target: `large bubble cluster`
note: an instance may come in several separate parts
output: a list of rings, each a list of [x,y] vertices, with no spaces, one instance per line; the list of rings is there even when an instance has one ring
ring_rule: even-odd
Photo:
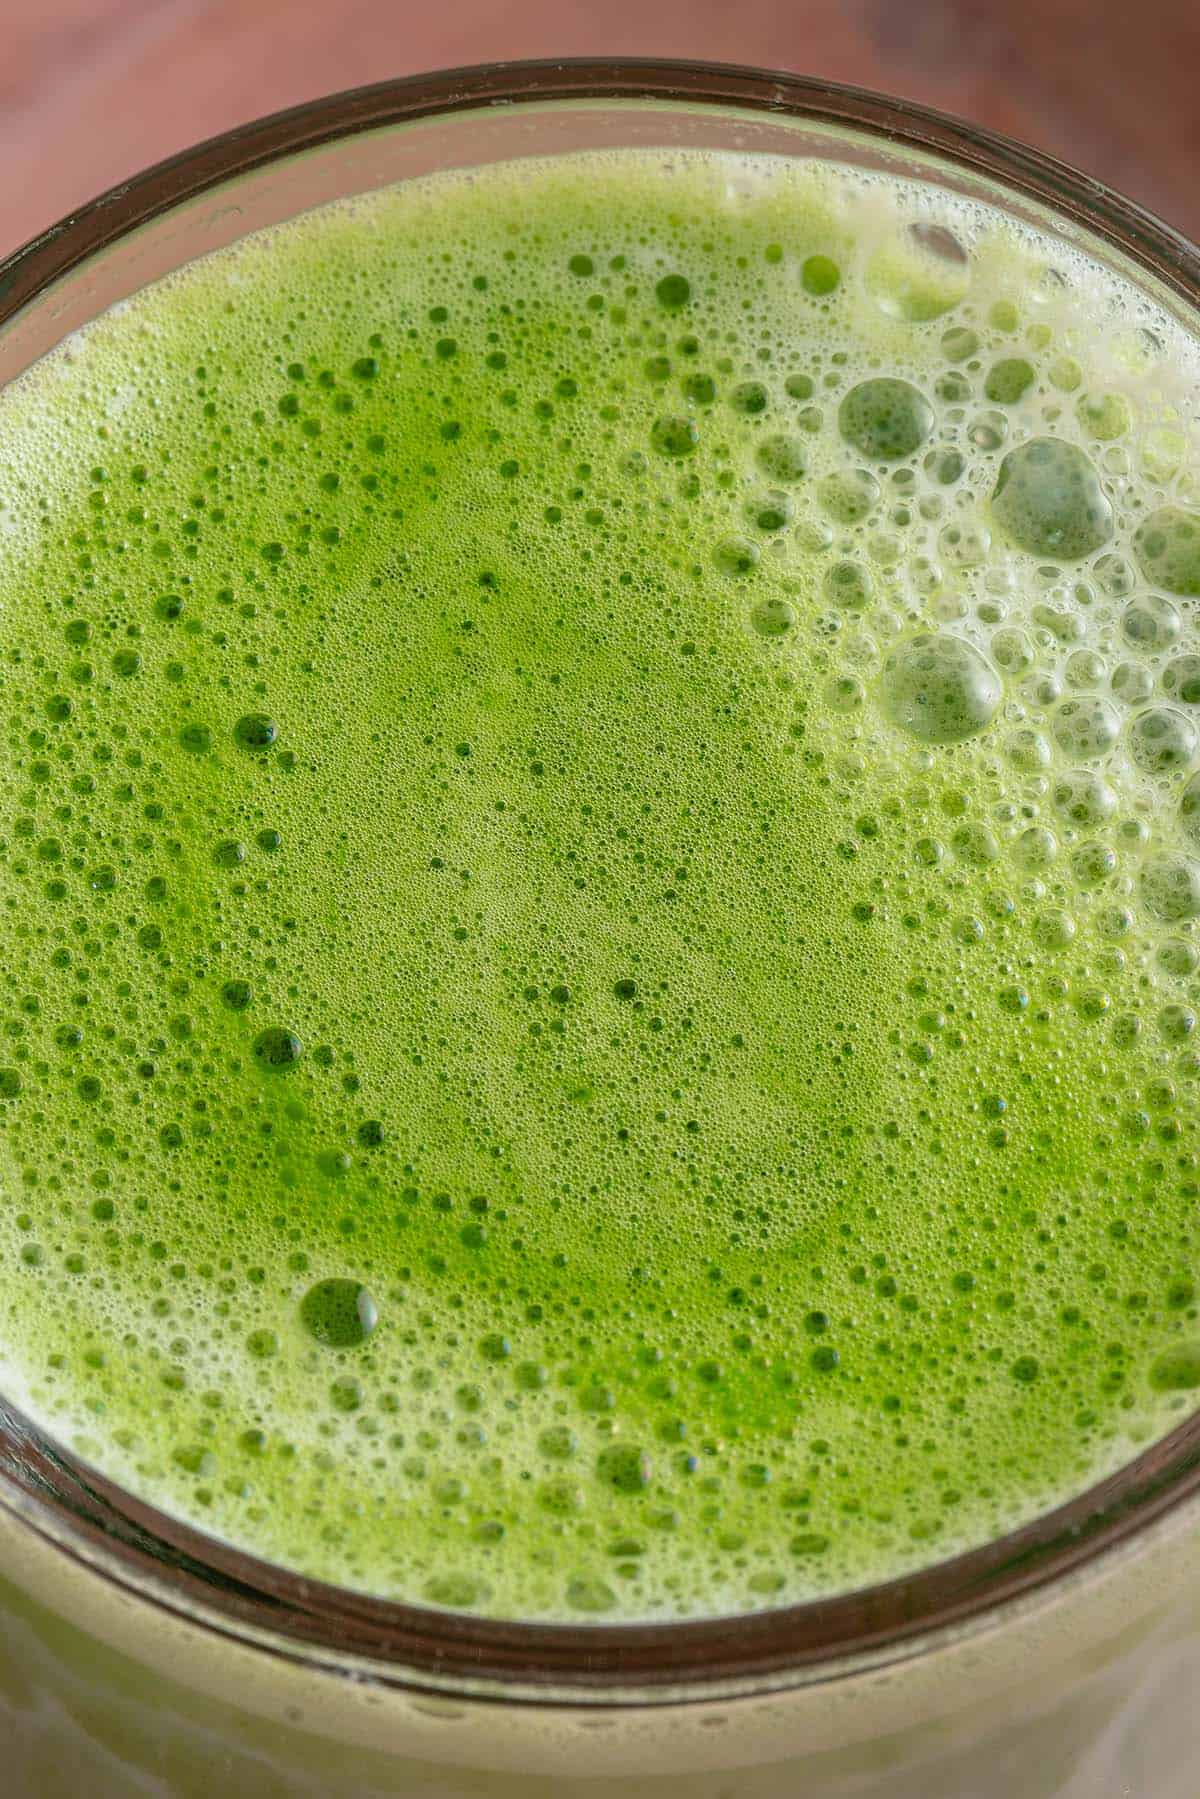
[[[1200,1390],[1197,1095],[1200,1090],[1200,482],[1190,422],[1196,346],[1072,250],[920,187],[751,159],[628,154],[420,183],[308,219],[195,267],[102,322],[0,398],[0,647],[6,691],[0,789],[0,1340],[7,1392],[116,1478],[210,1530],[316,1576],[439,1606],[581,1621],[755,1609],[890,1576],[1008,1528],[1105,1473],[1179,1418]]]

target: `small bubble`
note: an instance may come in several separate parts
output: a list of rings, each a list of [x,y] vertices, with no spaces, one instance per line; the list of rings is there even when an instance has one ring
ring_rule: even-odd
[[[1155,774],[1170,774],[1186,767],[1194,757],[1197,745],[1197,731],[1185,713],[1171,707],[1159,706],[1144,711],[1135,718],[1130,729],[1130,748],[1135,761],[1145,772]]]
[[[822,579],[822,591],[826,599],[836,606],[855,612],[865,610],[872,601],[873,593],[870,575],[864,568],[852,561],[842,561],[831,566]]]
[[[1184,978],[1193,975],[1200,966],[1200,949],[1181,938],[1169,938],[1161,944],[1157,953],[1160,966],[1170,975],[1177,978]]]
[[[1005,358],[994,364],[989,371],[985,383],[985,396],[996,405],[1013,405],[1019,402],[1035,381],[1035,369],[1025,358]]]
[[[1108,552],[1097,559],[1094,565],[1094,573],[1103,591],[1113,598],[1125,598],[1132,592],[1136,584],[1135,572],[1127,560],[1114,552]]]
[[[1040,945],[1046,949],[1055,950],[1066,947],[1076,935],[1076,923],[1070,914],[1061,909],[1051,909],[1039,915],[1035,922],[1035,935]]]
[[[797,617],[795,607],[786,600],[776,596],[759,602],[751,611],[751,622],[755,631],[760,635],[769,638],[782,636],[794,627]]]
[[[236,722],[233,733],[236,743],[242,748],[249,751],[259,751],[270,748],[278,738],[278,726],[269,716],[260,713],[246,714]]]
[[[938,448],[929,451],[923,461],[922,465],[926,473],[941,486],[950,486],[958,482],[964,471],[966,464],[961,452],[947,448]]]
[[[1178,657],[1166,665],[1161,676],[1161,685],[1170,698],[1189,706],[1200,706],[1200,656],[1192,654]]]
[[[254,1044],[254,1055],[261,1066],[272,1071],[281,1071],[292,1067],[302,1055],[302,1042],[293,1031],[280,1027],[271,1027],[260,1033]]]
[[[1076,413],[1083,431],[1094,440],[1102,442],[1112,441],[1126,434],[1132,423],[1132,412],[1128,401],[1118,392],[1086,394],[1079,399],[1076,406]]]
[[[1032,666],[1035,660],[1035,652],[1029,637],[1021,630],[1010,627],[996,632],[990,643],[991,656],[999,668],[1011,676],[1019,675]]]
[[[1110,684],[1113,692],[1125,706],[1130,707],[1138,704],[1149,698],[1153,691],[1153,681],[1149,670],[1140,664],[1122,661],[1113,671]]]
[[[784,529],[795,517],[795,502],[791,495],[781,490],[772,490],[752,500],[747,508],[748,516],[759,529],[765,532],[774,533]]]
[[[577,1576],[568,1581],[566,1589],[566,1602],[571,1609],[591,1614],[600,1613],[610,1610],[617,1605],[617,1595],[605,1581],[595,1576]]]
[[[375,1300],[364,1286],[350,1279],[332,1278],[318,1282],[308,1289],[300,1303],[300,1320],[314,1340],[327,1347],[337,1349],[358,1347],[372,1334],[379,1320]]]
[[[972,821],[961,826],[954,832],[952,842],[955,853],[959,860],[971,866],[978,867],[988,866],[998,860],[1000,853],[999,845],[993,832],[985,825],[977,821]]]
[[[1133,542],[1134,552],[1147,578],[1170,593],[1191,598],[1200,597],[1200,513],[1169,504],[1152,513],[1135,531]]]
[[[1183,830],[1192,842],[1200,845],[1200,772],[1190,778],[1183,791],[1180,803],[1180,817]]]
[[[1014,857],[1020,866],[1031,871],[1044,869],[1057,857],[1058,843],[1052,831],[1040,826],[1030,826],[1019,835],[1014,845]]]
[[[1159,1355],[1152,1365],[1149,1374],[1150,1385],[1154,1390],[1162,1392],[1185,1391],[1200,1387],[1200,1341],[1191,1340],[1173,1346]]]
[[[652,447],[662,456],[672,459],[679,459],[692,455],[697,448],[700,438],[699,428],[694,419],[680,415],[664,415],[655,422],[651,432]]]
[[[1161,1034],[1170,1041],[1181,1042],[1185,1040],[1194,1032],[1196,1025],[1196,1014],[1192,1008],[1178,1003],[1172,1003],[1163,1008],[1159,1014],[1158,1023]]]
[[[942,350],[948,360],[955,363],[964,361],[976,355],[980,346],[978,334],[972,329],[962,326],[951,326],[943,333],[940,342]]]
[[[1071,866],[1075,880],[1082,890],[1089,891],[1102,885],[1112,877],[1117,868],[1117,858],[1110,846],[1099,842],[1091,842],[1078,849],[1072,857]]]
[[[651,1484],[652,1472],[650,1458],[644,1450],[629,1444],[612,1444],[600,1452],[596,1465],[597,1475],[604,1484],[621,1494],[632,1495],[644,1492]]]
[[[790,1539],[789,1548],[792,1555],[798,1558],[806,1558],[820,1556],[826,1553],[830,1546],[830,1539],[821,1533],[808,1531],[800,1533]]]
[[[808,450],[800,439],[779,433],[767,439],[758,447],[756,458],[759,466],[769,478],[783,483],[794,484],[804,478],[808,465]]]
[[[942,315],[964,300],[971,280],[967,255],[952,233],[942,226],[920,223],[898,232],[879,246],[871,257],[865,273],[865,286],[875,303],[887,316],[912,323],[922,323]]]
[[[1008,435],[1009,426],[1007,416],[1002,412],[992,409],[982,413],[973,420],[968,433],[970,442],[978,449],[985,452],[992,452],[1001,447]]]
[[[758,545],[748,538],[733,536],[722,539],[713,550],[713,561],[722,574],[737,577],[743,577],[753,572],[761,560],[761,551]]]
[[[487,1584],[470,1574],[449,1572],[433,1576],[425,1583],[424,1596],[430,1603],[443,1608],[461,1611],[476,1607],[488,1597]],[[589,260],[584,258],[573,258],[571,262]]]
[[[952,743],[975,735],[987,728],[1001,701],[1002,689],[999,677],[981,653],[965,640],[948,634],[921,633],[894,647],[883,666],[882,689],[883,707],[893,722],[925,743]]]
[[[840,283],[840,271],[837,264],[827,256],[816,254],[805,258],[801,270],[801,280],[804,291],[814,297],[823,297],[835,292]]]
[[[1100,548],[1112,535],[1112,509],[1093,466],[1082,450],[1063,440],[1043,436],[1030,440],[1008,453],[1001,464],[992,500],[993,513],[1009,537],[1020,547],[1036,555],[1076,561]]]
[[[1120,731],[1120,716],[1110,703],[1096,694],[1065,700],[1058,704],[1053,715],[1053,732],[1056,740],[1067,756],[1076,761],[1094,760],[1106,755],[1115,743]]]
[[[747,381],[735,385],[728,394],[729,402],[733,409],[745,416],[757,416],[766,411],[769,403],[768,391],[760,382]]]
[[[869,460],[898,460],[913,454],[928,437],[933,421],[933,411],[928,401],[912,384],[895,378],[879,377],[858,384],[846,394],[839,409],[838,421],[842,436]]]
[[[1200,864],[1188,857],[1169,853],[1160,853],[1149,858],[1142,871],[1141,890],[1147,906],[1152,915],[1163,922],[1176,923],[1200,917]]]
[[[716,388],[712,376],[696,373],[685,377],[681,383],[681,389],[686,400],[695,405],[708,407],[714,403],[716,396]]]
[[[879,502],[881,491],[879,482],[868,470],[857,469],[833,473],[823,478],[817,488],[818,499],[825,513],[837,522],[848,525],[860,522],[868,516]]]
[[[1178,611],[1170,602],[1156,595],[1146,595],[1137,599],[1126,608],[1121,621],[1123,634],[1130,643],[1143,650],[1159,650],[1169,647],[1178,639],[1181,629],[1181,619]]]
[[[659,304],[666,309],[672,311],[678,310],[687,304],[691,296],[691,287],[689,282],[682,274],[672,273],[663,277],[657,282],[655,291]]]

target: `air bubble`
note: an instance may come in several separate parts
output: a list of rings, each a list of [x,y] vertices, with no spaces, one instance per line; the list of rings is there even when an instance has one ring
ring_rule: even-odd
[[[782,490],[773,490],[752,500],[747,509],[749,518],[761,531],[773,533],[783,530],[795,517],[795,501],[791,495]]]
[[[343,1278],[332,1278],[318,1282],[307,1290],[300,1304],[300,1318],[306,1330],[321,1345],[334,1349],[358,1348],[373,1333],[378,1322],[378,1309],[370,1292],[360,1282]]]
[[[1093,465],[1079,448],[1060,439],[1037,437],[1009,452],[1002,461],[992,500],[993,514],[1015,544],[1036,555],[1076,561],[1100,548],[1112,536],[1112,510]]]
[[[1168,601],[1156,595],[1146,595],[1132,602],[1123,613],[1121,623],[1122,632],[1129,643],[1142,650],[1162,650],[1178,641],[1181,629],[1181,620],[1178,610]]]
[[[1200,1341],[1191,1340],[1173,1346],[1158,1356],[1151,1366],[1149,1377],[1150,1384],[1155,1390],[1163,1392],[1190,1391],[1200,1386]]]
[[[1169,706],[1157,706],[1142,712],[1133,722],[1130,729],[1130,746],[1134,760],[1144,771],[1158,775],[1175,773],[1187,767],[1194,757],[1197,744],[1197,729],[1183,712]]]
[[[746,537],[727,537],[719,542],[713,551],[713,561],[722,574],[735,577],[743,577],[753,572],[761,558],[761,550],[756,543]]]
[[[1026,773],[1034,773],[1048,767],[1052,759],[1052,749],[1044,735],[1033,727],[1024,726],[1011,731],[1004,740],[1004,752],[1007,759],[1017,770]]]
[[[1180,802],[1180,819],[1183,831],[1193,844],[1200,846],[1200,774],[1194,774],[1188,781],[1183,790]]]
[[[677,311],[687,304],[691,296],[691,286],[687,278],[680,273],[671,273],[661,278],[656,285],[656,296],[660,305],[670,311]]]
[[[768,638],[781,637],[795,626],[797,619],[796,610],[790,602],[780,597],[772,597],[757,603],[751,614],[751,620],[756,633]]]
[[[1200,706],[1200,655],[1193,654],[1177,657],[1165,666],[1160,677],[1163,689],[1171,699],[1188,706]]]
[[[802,480],[807,471],[809,456],[807,448],[800,439],[783,434],[777,434],[765,440],[758,448],[756,458],[759,466],[770,479],[783,483],[794,484]]]
[[[677,460],[692,455],[699,444],[700,432],[696,420],[680,415],[664,415],[657,420],[652,429],[651,442],[654,449],[664,457]]]
[[[735,411],[749,417],[758,416],[767,410],[769,403],[769,392],[762,383],[751,381],[736,384],[729,392],[729,402]]]
[[[260,1033],[254,1044],[254,1056],[262,1068],[277,1072],[289,1069],[298,1061],[302,1053],[302,1045],[298,1036],[291,1030],[280,1027],[271,1027]]]
[[[1119,393],[1087,393],[1077,403],[1076,411],[1080,424],[1086,435],[1099,442],[1110,442],[1127,434],[1132,422],[1132,413],[1128,401]]]
[[[1140,663],[1122,662],[1113,671],[1110,683],[1112,693],[1127,707],[1132,707],[1148,699],[1152,695],[1154,683],[1148,670]]]
[[[912,455],[928,437],[933,421],[933,412],[928,400],[910,383],[895,378],[879,377],[860,383],[845,396],[839,409],[838,421],[842,436],[867,458],[874,461],[898,460]]]
[[[822,580],[822,591],[826,599],[835,605],[854,612],[862,611],[870,605],[873,595],[871,578],[866,569],[851,561],[844,561],[831,565]]]
[[[1056,708],[1053,719],[1054,736],[1059,745],[1072,760],[1081,761],[1095,760],[1105,756],[1115,743],[1120,731],[1120,717],[1114,706],[1097,694],[1062,701]]]
[[[912,323],[926,322],[951,310],[965,298],[970,284],[970,270],[966,251],[950,231],[940,226],[918,224],[893,235],[874,252],[866,268],[865,287],[881,311],[888,316]]]
[[[885,660],[882,679],[882,699],[889,718],[912,736],[929,743],[952,743],[977,735],[990,723],[1002,698],[1001,680],[984,656],[968,642],[953,635],[922,633],[896,646]]]
[[[828,475],[818,484],[817,493],[821,505],[827,515],[839,523],[848,525],[859,523],[870,515],[879,502],[881,491],[879,483],[868,470],[849,470]]]
[[[1035,369],[1025,358],[1006,358],[992,365],[985,380],[985,396],[996,405],[1015,405],[1021,400],[1035,381]]]
[[[1172,594],[1193,598],[1200,597],[1200,513],[1176,506],[1164,506],[1153,513],[1136,529],[1133,540],[1134,550],[1146,578]]]
[[[1200,917],[1200,863],[1188,857],[1170,853],[1159,853],[1147,859],[1141,875],[1141,890],[1147,906],[1152,915],[1163,922],[1176,923]]]
[[[262,713],[252,713],[244,716],[237,721],[233,733],[235,741],[240,747],[248,751],[262,751],[274,745],[278,736],[278,727],[274,720]]]
[[[1100,842],[1091,842],[1078,849],[1072,857],[1071,864],[1073,875],[1078,886],[1085,891],[1096,888],[1111,879],[1117,867],[1117,858],[1110,846]]]

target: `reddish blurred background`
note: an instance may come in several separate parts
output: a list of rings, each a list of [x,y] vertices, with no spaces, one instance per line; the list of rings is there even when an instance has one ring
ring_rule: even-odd
[[[1132,195],[1195,237],[1200,230],[1200,0],[635,0],[453,0],[417,6],[406,0],[0,0],[0,255],[100,190],[155,159],[235,123],[324,92],[402,73],[491,59],[538,56],[646,54],[758,63],[873,86],[984,122],[1070,160]]]

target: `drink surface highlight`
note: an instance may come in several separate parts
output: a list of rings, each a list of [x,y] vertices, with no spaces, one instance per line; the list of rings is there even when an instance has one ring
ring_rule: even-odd
[[[430,1604],[532,1618],[682,1617],[779,1605],[887,1578],[1008,1530],[1109,1472],[1187,1413],[1199,1382],[1196,970],[1200,963],[1200,564],[1195,343],[1173,320],[1066,245],[931,187],[763,158],[620,152],[432,179],[315,214],[190,268],[108,315],[0,396],[0,658],[3,662],[0,1343],[5,1393],[110,1475],[179,1517],[304,1573]]]

